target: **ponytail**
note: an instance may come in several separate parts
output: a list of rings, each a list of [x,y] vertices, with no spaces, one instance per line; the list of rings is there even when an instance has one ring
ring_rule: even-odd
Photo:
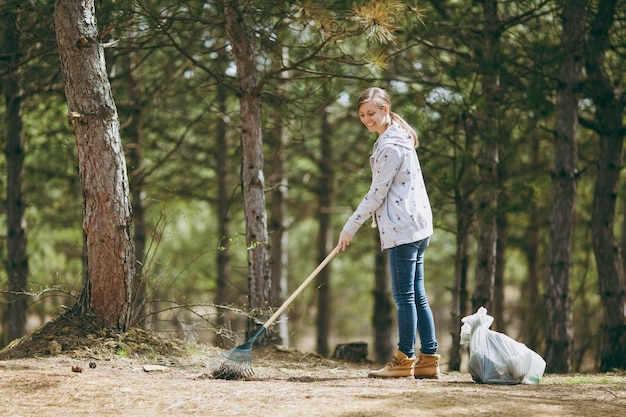
[[[419,145],[419,141],[417,133],[412,126],[407,123],[401,116],[393,112],[390,112],[391,117],[392,121],[397,123],[407,131],[413,139],[414,143],[414,147],[417,149]]]

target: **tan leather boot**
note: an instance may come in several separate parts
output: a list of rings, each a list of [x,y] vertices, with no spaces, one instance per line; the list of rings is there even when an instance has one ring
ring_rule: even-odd
[[[368,375],[368,377],[375,378],[383,378],[406,377],[413,376],[413,369],[415,358],[408,358],[407,355],[400,351],[396,351],[391,361],[385,365],[385,367],[379,370],[371,371]]]
[[[440,359],[440,355],[436,354],[428,354],[418,353],[417,359],[415,362],[413,374],[416,379],[421,379],[425,378],[434,379],[438,379],[440,376],[440,370],[439,365]]]

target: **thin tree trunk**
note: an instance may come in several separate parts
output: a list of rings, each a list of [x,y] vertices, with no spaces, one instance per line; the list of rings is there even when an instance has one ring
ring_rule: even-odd
[[[226,306],[229,302],[229,290],[228,285],[230,278],[230,252],[227,244],[230,238],[230,224],[231,216],[229,210],[231,199],[231,145],[226,123],[221,116],[216,122],[217,161],[216,166],[218,179],[217,218],[217,224],[220,241],[220,248],[217,252],[217,288],[215,301],[218,306]],[[219,110],[220,115],[227,115],[227,91],[225,86],[218,84],[216,92],[216,100],[215,104]],[[226,313],[218,311],[216,320],[218,328],[226,327],[228,323]],[[221,346],[225,341],[217,331],[217,345]]]
[[[84,207],[83,229],[84,233],[86,258],[84,275],[85,279],[83,291],[75,309],[80,314],[90,314],[99,323],[123,330],[129,325],[131,310],[131,294],[135,270],[135,260],[132,242],[131,207],[125,158],[119,131],[119,121],[106,72],[103,49],[98,34],[93,0],[56,0],[54,18],[62,72],[65,80],[65,89],[68,105],[68,121],[74,127],[77,145],[78,159]]]
[[[468,295],[468,281],[471,259],[470,247],[471,227],[473,219],[473,191],[472,187],[475,182],[476,172],[472,169],[471,154],[475,145],[477,132],[475,122],[464,112],[463,117],[463,124],[465,135],[465,152],[454,156],[454,175],[456,179],[455,196],[456,224],[456,246],[454,272],[454,285],[452,289],[452,300],[450,330],[452,341],[450,349],[448,371],[459,371],[461,367],[461,354],[460,337],[461,319],[467,315]]]
[[[614,235],[614,225],[617,190],[622,162],[622,156],[624,133],[623,121],[624,113],[624,102],[622,92],[610,78],[604,68],[605,54],[609,44],[609,32],[613,24],[616,11],[616,0],[604,0],[599,3],[597,14],[592,25],[586,53],[586,67],[589,84],[589,93],[595,103],[600,150],[592,213],[592,240],[598,273],[604,318],[604,323],[599,372],[607,372],[614,368],[626,369],[626,290],[622,254]]]
[[[460,337],[461,319],[468,315],[467,307],[468,301],[468,278],[470,267],[471,254],[470,249],[470,235],[466,233],[462,235],[457,235],[456,244],[457,253],[455,257],[455,278],[453,291],[453,296],[450,327],[450,333],[452,340],[449,356],[448,371],[460,371],[462,359],[461,354]],[[457,230],[462,230],[465,226],[461,226]],[[467,221],[469,219],[464,219],[463,222]]]
[[[585,0],[573,0],[562,8],[563,33],[561,42],[564,59],[558,77],[555,117],[554,156],[554,171],[552,175],[552,209],[550,221],[550,233],[546,282],[545,286],[546,304],[546,372],[564,373],[571,371],[571,358],[573,341],[572,328],[572,314],[570,282],[577,182],[576,174],[577,166],[577,133],[578,119],[577,110],[582,70],[582,47],[585,18]]]
[[[521,337],[525,343],[533,350],[538,351],[540,347],[540,342],[543,328],[545,304],[540,297],[539,288],[540,264],[539,266],[540,240],[539,232],[541,220],[539,211],[535,199],[530,202],[529,217],[529,221],[526,236],[527,245],[523,248],[526,256],[528,273],[526,278],[522,284],[520,306],[518,310],[518,316],[523,318],[521,321]],[[531,172],[537,172],[539,161],[539,139],[536,137],[532,137],[532,165]]]
[[[493,299],[493,289],[495,277],[496,263],[497,230],[496,217],[498,188],[499,130],[499,95],[498,54],[500,38],[498,10],[499,0],[484,0],[483,5],[483,48],[480,52],[482,71],[481,78],[483,87],[484,105],[482,109],[483,125],[481,131],[482,141],[478,157],[479,173],[481,184],[476,196],[477,207],[478,233],[478,240],[476,262],[476,279],[474,293],[472,299],[473,312],[482,306],[490,310]]]
[[[626,253],[626,184],[621,183],[620,191],[619,195],[621,199],[621,222],[622,220],[621,229],[621,243],[620,243],[622,254]],[[623,268],[626,272],[626,256],[622,255],[622,261],[623,259],[622,265]]]
[[[461,350],[460,346],[461,338],[460,332],[461,328],[461,319],[467,315],[464,309],[463,293],[467,302],[467,291],[463,289],[467,287],[467,275],[469,267],[469,249],[468,251],[469,242],[468,235],[461,236],[457,234],[456,245],[457,252],[454,261],[454,287],[452,290],[452,307],[450,325],[450,335],[452,338],[452,343],[450,347],[450,352],[448,356],[448,371],[459,371],[461,368]],[[457,224],[459,223],[457,218]]]
[[[6,106],[5,112],[6,142],[5,152],[7,167],[7,198],[6,202],[7,210],[7,272],[9,287],[9,292],[7,296],[7,313],[6,318],[8,326],[7,342],[19,338],[25,334],[27,315],[28,298],[25,293],[28,289],[28,263],[24,192],[24,164],[25,152],[24,133],[22,119],[23,108],[22,101],[22,83],[18,34],[15,15],[10,11],[4,16],[4,25],[3,54],[9,58],[6,75],[2,81]]]
[[[374,350],[376,363],[386,363],[389,359],[393,357],[394,347],[392,340],[395,308],[393,302],[390,289],[389,271],[386,252],[377,250],[375,254],[374,265],[374,289],[373,293],[374,301],[374,312],[372,318],[372,322],[374,338]],[[379,247],[379,242],[378,229],[374,229],[371,234],[376,242],[374,246]]]
[[[271,297],[273,305],[280,305],[287,299],[288,285],[287,287],[288,243],[287,207],[288,179],[286,175],[286,153],[287,133],[283,126],[284,121],[279,106],[273,106],[273,117],[274,127],[272,131],[271,149],[272,153],[272,174],[271,229],[272,243],[271,247],[272,257],[271,271],[272,281],[272,292]],[[276,324],[278,330],[275,342],[287,347],[289,344],[288,319],[287,313],[283,313]]]
[[[334,178],[334,174],[332,166],[332,139],[330,134],[331,130],[328,119],[328,112],[323,112],[321,119],[320,145],[321,155],[319,163],[320,180],[317,189],[319,216],[317,249],[318,257],[318,263],[324,259],[333,247],[333,235],[331,225],[331,216],[328,208],[331,207]],[[325,357],[330,355],[329,341],[331,325],[332,307],[332,295],[330,277],[331,268],[324,268],[319,274],[316,281],[318,294],[317,307],[318,313],[316,322],[317,326],[317,338],[316,349],[319,354]]]
[[[505,279],[506,259],[506,252],[508,244],[508,218],[506,210],[501,208],[497,212],[496,217],[497,233],[496,256],[496,261],[494,285],[494,295],[492,313],[494,320],[492,329],[503,333],[507,333],[506,325],[504,316],[505,306],[505,293],[506,283]],[[502,184],[506,182],[507,178],[507,167],[502,164],[498,164],[498,181]],[[498,201],[508,201],[506,188],[502,186],[497,195]]]
[[[471,257],[470,252],[470,240],[469,227],[471,223],[471,210],[462,208],[467,208],[467,201],[460,199],[457,191],[457,205],[456,250],[454,270],[454,284],[452,290],[452,305],[451,310],[450,333],[452,340],[449,355],[448,371],[459,371],[461,367],[461,356],[460,337],[461,319],[467,315],[467,309],[466,309],[468,297],[467,286]]]
[[[135,257],[137,261],[132,296],[132,304],[131,323],[141,327],[145,325],[146,312],[145,310],[147,277],[143,274],[146,255],[147,235],[148,235],[145,211],[145,175],[143,167],[143,111],[137,83],[133,74],[135,63],[135,54],[131,52],[122,58],[124,70],[123,75],[123,82],[130,98],[128,112],[131,116],[125,132],[128,143],[128,151],[130,164],[130,184],[133,212],[133,237]]]
[[[496,266],[494,284],[494,297],[492,310],[492,314],[494,318],[492,329],[506,334],[505,322],[504,318],[505,288],[506,284],[504,274],[506,263],[506,253],[508,230],[508,220],[503,210],[498,210],[496,222],[497,224],[498,236],[496,250]]]
[[[224,0],[224,9],[227,35],[232,47],[232,51],[236,65],[240,99],[242,163],[241,176],[243,192],[246,232],[246,242],[248,249],[248,263],[249,307],[265,316],[270,300],[271,283],[270,260],[270,252],[267,228],[267,217],[264,191],[265,183],[263,168],[263,146],[260,90],[257,82],[256,59],[254,35],[245,25],[246,12],[238,0]],[[251,337],[257,331],[258,325],[252,320],[248,321],[247,337]],[[256,343],[264,345],[266,337],[260,337]]]

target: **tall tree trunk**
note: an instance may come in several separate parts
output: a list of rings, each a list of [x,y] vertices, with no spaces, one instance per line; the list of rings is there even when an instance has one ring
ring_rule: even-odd
[[[577,182],[577,134],[578,118],[577,111],[582,69],[582,47],[585,18],[585,0],[574,0],[566,3],[561,1],[563,29],[561,43],[564,56],[558,78],[556,95],[554,150],[555,157],[552,178],[552,209],[550,221],[550,233],[546,282],[545,286],[546,306],[546,372],[564,373],[571,371],[571,357],[573,340],[572,329],[572,314],[570,282]]]
[[[331,225],[331,215],[329,210],[331,206],[334,180],[334,173],[332,163],[332,146],[331,129],[329,125],[328,114],[325,110],[321,116],[320,148],[321,154],[319,162],[320,181],[316,191],[318,199],[318,206],[319,214],[317,250],[318,258],[318,264],[325,258],[333,247],[333,235]],[[331,325],[332,307],[332,295],[330,277],[331,268],[325,268],[318,274],[316,282],[318,298],[317,303],[318,316],[316,321],[317,327],[316,349],[319,354],[327,358],[330,354],[329,341]]]
[[[28,263],[24,192],[24,162],[25,154],[24,133],[22,119],[23,108],[22,101],[22,83],[21,70],[19,66],[21,58],[16,20],[12,9],[2,14],[2,22],[4,27],[2,52],[8,59],[6,75],[2,81],[6,106],[5,110],[6,144],[5,152],[7,167],[7,272],[9,287],[7,298],[7,313],[6,317],[8,342],[24,335],[26,327],[28,298],[25,293],[28,289]]]
[[[496,222],[497,224],[498,236],[496,250],[496,266],[494,284],[494,296],[492,309],[494,320],[492,329],[506,334],[504,317],[505,289],[506,284],[505,279],[504,272],[506,264],[506,253],[508,230],[508,220],[504,210],[498,210]],[[503,194],[500,194],[502,199]]]
[[[620,180],[620,188],[618,194],[619,199],[620,197],[620,202],[617,206],[621,207],[620,213],[621,223],[621,234],[620,245],[622,253],[622,267],[625,272],[626,270],[626,256],[623,254],[626,253],[626,184]]]
[[[127,136],[129,160],[130,164],[130,185],[133,213],[133,237],[135,257],[137,261],[132,293],[132,303],[131,322],[141,327],[145,325],[146,314],[145,310],[147,279],[143,272],[145,263],[148,228],[145,211],[145,175],[143,163],[143,113],[142,104],[138,88],[139,83],[135,79],[133,72],[135,68],[135,53],[132,52],[122,57],[123,73],[123,81],[130,99],[127,111],[130,116],[130,120],[124,132]]]
[[[450,331],[452,342],[450,349],[448,371],[459,371],[461,367],[461,354],[460,339],[461,319],[469,314],[467,307],[469,298],[468,293],[468,279],[470,267],[471,253],[470,248],[471,244],[469,231],[464,234],[456,236],[456,248],[454,280],[453,296],[450,327]],[[457,231],[461,230],[465,227],[457,221]],[[461,223],[465,223],[469,220],[465,217]]]
[[[230,277],[230,251],[226,245],[230,238],[230,224],[231,216],[229,210],[231,199],[231,141],[228,133],[226,121],[221,117],[216,122],[217,161],[216,166],[218,180],[217,213],[217,225],[220,241],[220,248],[217,252],[217,286],[215,302],[219,306],[229,305],[229,293],[228,284]],[[216,87],[216,100],[215,105],[219,110],[220,116],[227,114],[227,88],[221,84]],[[216,323],[219,328],[228,326],[226,313],[218,311]],[[225,341],[217,331],[217,346],[222,345]]]
[[[68,106],[68,121],[75,129],[84,211],[83,226],[86,256],[84,288],[75,309],[80,314],[91,314],[98,323],[124,330],[129,325],[131,310],[131,295],[135,269],[135,260],[132,242],[131,206],[125,158],[120,136],[118,115],[105,69],[104,53],[98,34],[93,0],[56,0],[54,15],[56,34]]]
[[[465,135],[465,147],[466,151],[459,154],[455,154],[453,167],[456,186],[454,192],[456,219],[456,244],[454,272],[454,285],[452,289],[452,300],[450,330],[452,341],[450,349],[448,371],[459,371],[461,367],[461,354],[460,337],[461,319],[469,313],[467,309],[468,303],[468,280],[471,258],[470,246],[471,228],[473,217],[473,186],[475,182],[476,173],[472,168],[472,164],[470,156],[475,145],[477,132],[476,125],[466,112],[462,115]]]
[[[257,82],[256,59],[254,35],[245,24],[247,12],[238,0],[224,0],[224,8],[227,36],[230,42],[237,69],[240,103],[242,163],[241,173],[246,227],[246,242],[248,250],[249,307],[254,310],[265,311],[270,301],[271,282],[270,269],[270,252],[267,228],[267,217],[264,192],[265,182],[263,170],[263,146],[260,90]],[[252,337],[258,327],[252,319],[248,321],[247,337]],[[257,343],[263,345],[267,337],[260,337]]]
[[[377,363],[386,363],[393,355],[395,348],[392,337],[394,320],[394,313],[395,309],[392,298],[390,288],[389,269],[387,259],[386,252],[377,250],[375,253],[374,265],[374,288],[373,292],[374,302],[374,312],[372,317],[372,321],[374,340],[374,355]],[[372,239],[375,240],[375,247],[378,247],[380,243],[377,229],[372,229]]]
[[[288,179],[286,173],[286,154],[287,132],[283,125],[285,121],[281,115],[280,106],[273,106],[273,120],[274,124],[271,137],[272,167],[271,180],[272,186],[271,215],[271,242],[272,262],[271,266],[272,286],[271,299],[273,305],[281,305],[287,298],[288,287],[287,283],[288,249],[287,199],[288,191]],[[284,312],[276,324],[278,329],[276,343],[289,347],[288,316]]]
[[[589,83],[589,94],[593,99],[596,109],[596,118],[600,150],[592,213],[592,240],[598,273],[604,318],[604,323],[599,372],[606,372],[614,368],[626,369],[626,290],[622,254],[614,235],[614,225],[617,190],[622,163],[624,131],[623,121],[624,115],[624,97],[620,88],[614,87],[619,84],[612,81],[604,67],[605,55],[610,43],[609,33],[614,21],[616,10],[616,0],[601,0],[592,25],[586,51],[586,70]]]
[[[483,125],[481,129],[482,141],[478,156],[479,175],[481,184],[476,196],[477,207],[478,237],[476,264],[476,279],[474,293],[472,299],[473,312],[482,306],[490,310],[493,299],[493,288],[495,276],[496,262],[497,229],[496,218],[498,189],[499,129],[499,77],[498,73],[499,61],[499,47],[500,39],[498,10],[499,0],[484,0],[483,5],[483,39],[482,50],[478,51],[480,58],[482,89],[484,101],[481,111]]]
[[[504,317],[505,303],[505,292],[506,284],[505,279],[506,257],[506,252],[508,244],[508,219],[506,210],[501,207],[496,214],[497,235],[496,254],[496,263],[494,285],[494,295],[492,313],[494,320],[492,329],[506,334],[506,326]],[[498,164],[498,178],[500,183],[505,183],[507,178],[507,168],[502,164]],[[498,197],[498,201],[507,201],[507,190],[503,187],[499,190]]]
[[[526,234],[527,238],[524,250],[526,257],[528,273],[526,279],[523,281],[521,290],[522,296],[517,315],[524,318],[521,322],[521,337],[525,343],[533,350],[538,351],[540,347],[540,342],[543,328],[545,304],[540,296],[539,289],[540,265],[539,259],[540,247],[540,238],[539,234],[541,223],[540,213],[535,198],[530,201],[529,220]],[[539,163],[539,138],[533,135],[531,147],[532,161],[531,172],[537,172]]]

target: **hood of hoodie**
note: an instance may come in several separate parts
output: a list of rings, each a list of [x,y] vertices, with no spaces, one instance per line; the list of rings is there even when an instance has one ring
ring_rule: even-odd
[[[393,145],[397,145],[405,147],[409,149],[414,149],[414,141],[408,131],[407,131],[396,123],[392,123],[386,131],[379,137],[374,145],[374,149],[377,149],[378,147],[390,144]]]

